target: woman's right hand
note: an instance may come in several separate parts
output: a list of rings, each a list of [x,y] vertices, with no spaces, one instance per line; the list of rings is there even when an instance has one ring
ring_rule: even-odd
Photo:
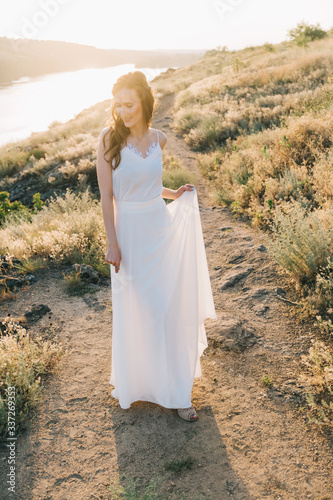
[[[112,245],[108,246],[105,257],[106,262],[110,264],[115,266],[115,272],[118,273],[121,259],[121,253],[118,244],[114,245],[113,243]]]

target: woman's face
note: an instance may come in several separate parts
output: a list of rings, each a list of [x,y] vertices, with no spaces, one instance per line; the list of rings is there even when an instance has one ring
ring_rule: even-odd
[[[115,107],[116,114],[122,119],[126,127],[131,128],[139,122],[143,120],[142,105],[136,90],[132,89],[122,89],[117,92],[114,97]]]

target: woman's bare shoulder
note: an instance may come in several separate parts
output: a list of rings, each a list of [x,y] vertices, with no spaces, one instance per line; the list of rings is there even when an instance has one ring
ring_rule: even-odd
[[[100,134],[100,138],[103,138],[105,135],[110,129],[110,127],[105,127],[101,130]]]
[[[155,129],[158,134],[161,148],[163,149],[167,141],[167,139],[166,135],[163,131],[156,129]]]
[[[101,130],[99,138],[101,148],[103,143],[103,148],[104,148],[104,144],[105,142],[105,147],[108,147],[109,145],[109,141],[110,137],[108,138],[106,137],[104,141],[104,138],[109,130],[110,130],[110,127],[105,127]]]

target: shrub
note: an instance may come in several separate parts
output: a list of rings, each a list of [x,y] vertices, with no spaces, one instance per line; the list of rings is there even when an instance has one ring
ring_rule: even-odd
[[[56,263],[66,263],[71,264],[76,263],[89,264],[105,275],[109,276],[109,266],[105,261],[106,236],[104,228],[100,202],[93,198],[89,190],[82,193],[76,194],[68,189],[64,196],[57,195],[53,197],[37,212],[31,215],[29,219],[25,217],[10,218],[0,232],[0,253],[4,254],[8,253],[20,259],[26,259],[37,256],[47,258]]]
[[[33,206],[35,210],[35,211],[39,211],[45,204],[45,202],[41,200],[40,195],[40,193],[35,193],[33,196]]]
[[[306,46],[310,42],[319,39],[321,39],[327,36],[327,32],[321,29],[319,24],[315,25],[308,25],[303,21],[297,24],[296,28],[291,29],[288,31],[288,35],[294,43],[295,42],[298,46]]]
[[[274,50],[274,46],[270,43],[266,42],[263,46],[265,50],[269,52],[273,52]]]
[[[309,386],[308,394],[306,398],[308,407],[307,413],[309,421],[321,425],[325,425],[332,426],[333,408],[332,395],[333,397],[333,358],[331,350],[321,341],[315,341],[309,350],[308,354],[302,356],[301,360],[302,372],[300,376],[301,380],[305,381]]]
[[[33,148],[30,152],[30,157],[32,154],[36,160],[40,160],[41,158],[45,158],[46,154],[46,153],[43,149],[39,148]]]
[[[5,191],[1,191],[0,194],[0,224],[3,224],[7,217],[13,212],[20,213],[25,213],[29,210],[19,201],[10,202],[9,197],[9,192]]]
[[[275,129],[240,137],[234,141],[227,139],[225,146],[207,153],[197,154],[197,164],[200,171],[211,183],[217,194],[216,201],[229,204],[235,202],[240,212],[252,218],[252,224],[267,228],[272,219],[275,208],[285,205],[296,200],[303,206],[315,209],[333,203],[333,175],[331,171],[333,149],[332,145],[333,121],[331,117],[327,117],[325,123],[320,116],[306,116],[290,118],[288,127]],[[257,213],[262,213],[258,219]]]
[[[6,397],[6,391],[7,387],[15,387],[15,421],[16,431],[18,432],[26,426],[30,410],[35,407],[40,399],[42,390],[41,381],[41,376],[54,371],[63,353],[61,343],[52,342],[38,337],[32,339],[25,329],[21,325],[16,325],[8,318],[3,322],[2,335],[0,338],[0,434],[2,438],[6,436],[7,432],[8,416]]]
[[[306,305],[309,315],[315,316],[318,321],[317,325],[319,326],[322,331],[329,331],[329,333],[333,332],[330,319],[327,321],[320,316],[325,315],[329,312],[332,313],[333,309],[333,260],[331,255],[326,260],[326,265],[320,266],[314,282],[313,286],[303,291],[306,292]]]
[[[265,386],[269,388],[271,388],[273,384],[273,381],[271,377],[267,374],[264,374],[261,379],[261,383]]]
[[[322,222],[321,211],[319,210],[309,213],[299,202],[290,203],[288,213],[284,212],[280,209],[276,209],[271,227],[273,235],[272,241],[268,241],[268,248],[279,264],[290,273],[301,284],[314,282],[321,267],[326,265],[328,257],[332,254],[333,246],[333,210],[328,211],[325,218],[328,223]]]
[[[10,175],[14,174],[20,170],[25,166],[30,155],[23,151],[15,149],[14,151],[8,152],[0,152],[0,178]]]
[[[90,290],[86,283],[81,279],[81,274],[79,270],[76,270],[73,272],[62,273],[67,286],[67,293],[70,295],[76,295],[80,296],[83,295]]]
[[[180,186],[189,183],[194,185],[197,180],[197,176],[183,165],[181,161],[176,157],[164,154],[164,164],[162,180],[163,185],[167,188],[177,190]]]

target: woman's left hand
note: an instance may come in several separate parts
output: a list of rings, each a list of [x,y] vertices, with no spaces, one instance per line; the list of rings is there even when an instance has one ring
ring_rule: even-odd
[[[178,190],[176,190],[176,195],[175,193],[176,198],[174,199],[176,199],[183,194],[184,191],[193,191],[195,188],[195,186],[191,184],[187,184],[178,188]]]

